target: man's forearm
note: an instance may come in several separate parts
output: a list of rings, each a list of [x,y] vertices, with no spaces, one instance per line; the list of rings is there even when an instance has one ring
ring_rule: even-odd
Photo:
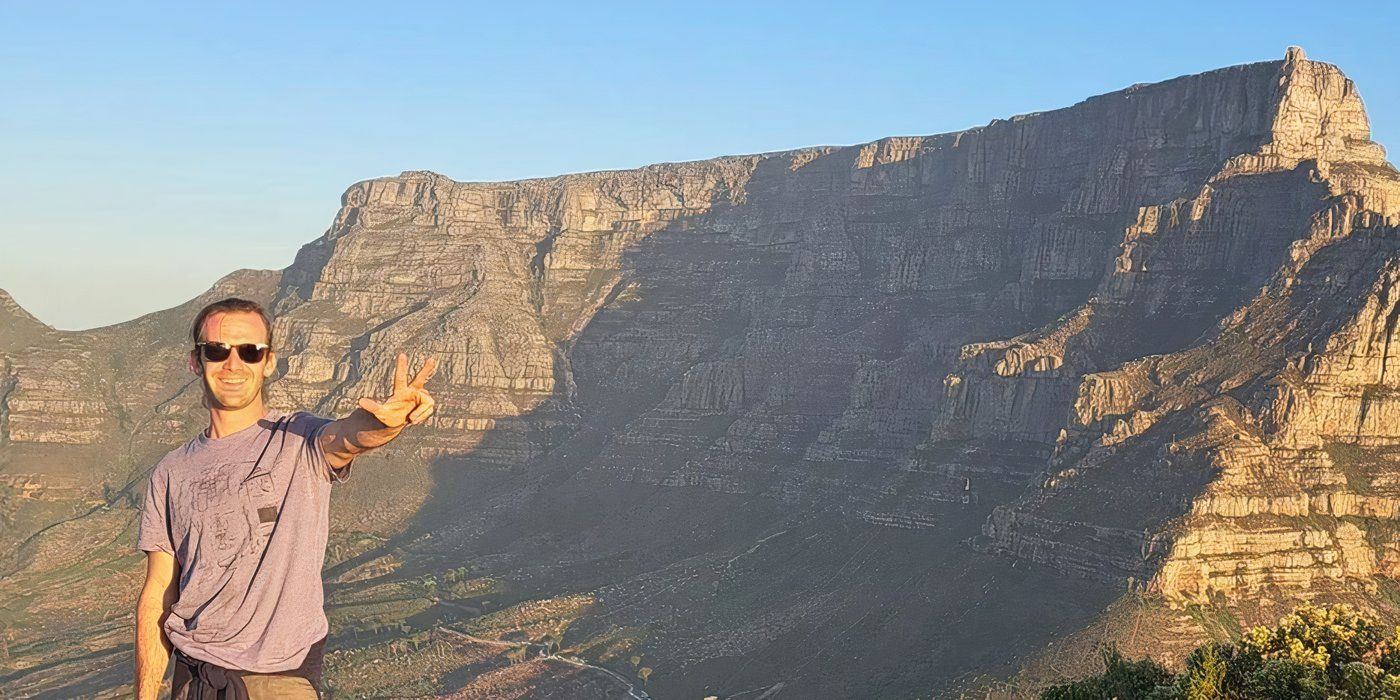
[[[173,600],[167,602],[168,592],[143,589],[139,599],[136,614],[136,700],[156,700],[170,660],[172,647],[162,628],[165,617]]]
[[[388,443],[400,434],[407,425],[389,427],[363,408],[356,408],[352,413],[328,426],[324,434],[322,447],[332,467],[338,468],[347,464],[358,455]]]

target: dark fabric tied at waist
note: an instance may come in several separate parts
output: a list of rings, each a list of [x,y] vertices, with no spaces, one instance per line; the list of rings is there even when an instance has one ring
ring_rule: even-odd
[[[243,679],[245,675],[257,676],[261,674],[225,668],[213,663],[189,657],[176,648],[173,655],[174,671],[172,686],[172,697],[176,700],[251,700]],[[298,668],[276,674],[306,678],[319,696],[322,671],[325,639],[323,638],[311,646],[301,664]]]
[[[186,687],[185,700],[249,700],[249,696],[240,671],[224,668],[215,664],[186,656],[177,649],[174,656],[176,663],[174,687],[179,687],[182,673],[189,677]]]

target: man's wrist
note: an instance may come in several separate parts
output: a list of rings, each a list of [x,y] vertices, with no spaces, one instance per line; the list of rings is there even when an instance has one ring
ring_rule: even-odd
[[[362,424],[362,428],[352,437],[351,442],[362,451],[379,447],[395,438],[404,428],[407,423],[397,426],[389,426],[372,413],[362,408],[356,410],[365,412],[366,418]]]
[[[356,410],[364,413],[368,418],[368,424],[366,427],[366,431],[379,432],[397,430],[401,430],[409,423],[405,422],[397,426],[390,426],[373,413],[359,406]]]

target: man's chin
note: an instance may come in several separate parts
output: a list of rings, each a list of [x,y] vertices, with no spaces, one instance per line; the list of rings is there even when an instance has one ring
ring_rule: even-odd
[[[206,400],[209,406],[217,410],[230,411],[240,410],[249,406],[255,401],[258,396],[257,392],[247,395],[226,395],[222,396],[216,393],[210,392],[206,392]]]

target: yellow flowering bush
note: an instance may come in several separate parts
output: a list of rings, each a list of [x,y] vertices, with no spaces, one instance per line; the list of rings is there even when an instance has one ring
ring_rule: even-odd
[[[1379,658],[1385,639],[1385,629],[1375,617],[1362,613],[1347,605],[1321,606],[1306,604],[1281,620],[1275,628],[1257,627],[1246,632],[1239,645],[1244,653],[1257,654],[1263,660],[1280,659],[1322,669],[1339,666],[1356,661],[1375,663]]]
[[[1345,605],[1323,606],[1307,604],[1281,619],[1275,627],[1256,627],[1246,632],[1236,643],[1212,643],[1198,648],[1187,657],[1183,673],[1175,674],[1149,660],[1132,661],[1111,650],[1105,653],[1105,673],[1078,681],[1049,687],[1040,696],[1050,700],[1269,700],[1400,700],[1400,627],[1389,632],[1377,617]]]

